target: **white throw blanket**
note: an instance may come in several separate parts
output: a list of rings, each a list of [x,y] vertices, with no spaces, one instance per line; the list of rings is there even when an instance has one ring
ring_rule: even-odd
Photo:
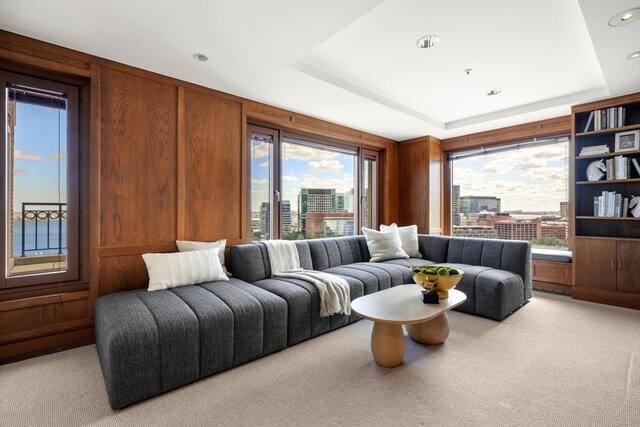
[[[300,266],[300,261],[296,245],[293,241],[277,240],[268,240],[263,242],[265,243],[269,256],[272,273],[272,276],[292,278],[306,281],[312,284],[318,289],[320,297],[320,316],[325,317],[335,314],[351,315],[350,294],[350,288],[348,282],[342,278],[332,274],[320,272],[312,270],[303,270]]]

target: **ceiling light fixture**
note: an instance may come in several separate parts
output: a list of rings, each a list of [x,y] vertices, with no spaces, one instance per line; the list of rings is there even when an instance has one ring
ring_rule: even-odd
[[[640,17],[640,7],[636,7],[621,12],[613,16],[609,21],[609,25],[615,27],[619,26],[626,25],[639,19]]]
[[[436,45],[440,42],[440,40],[439,36],[435,35],[427,35],[418,39],[416,43],[417,47],[422,49],[434,47]]]
[[[485,94],[488,96],[493,96],[497,95],[501,93],[501,90],[499,89],[492,89]]]
[[[640,58],[640,51],[637,51],[630,54],[625,58],[627,59],[635,59]]]
[[[208,60],[208,57],[205,55],[201,53],[195,53],[194,55],[193,53],[193,58],[197,60],[198,61],[204,62]]]

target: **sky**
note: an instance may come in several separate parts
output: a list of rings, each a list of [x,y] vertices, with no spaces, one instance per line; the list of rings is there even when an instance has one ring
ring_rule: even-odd
[[[335,188],[337,193],[349,192],[355,185],[355,166],[356,156],[344,153],[320,149],[296,144],[282,143],[282,175],[283,187],[281,200],[291,200],[291,211],[298,211],[298,194],[301,188]],[[258,212],[262,201],[268,201],[269,183],[270,143],[254,141],[252,148],[252,212]]]
[[[66,201],[66,111],[52,108],[27,104],[18,102],[16,109],[16,115],[14,163],[14,211],[21,211],[21,202],[62,202]],[[61,180],[58,180],[58,164],[61,168],[60,172]],[[58,148],[58,139],[60,127],[60,152]]]
[[[520,210],[527,212],[552,211],[556,212],[560,210],[560,202],[568,201],[568,142],[482,155],[453,161],[453,185],[460,185],[460,196],[495,196],[501,198],[501,207],[503,211]]]

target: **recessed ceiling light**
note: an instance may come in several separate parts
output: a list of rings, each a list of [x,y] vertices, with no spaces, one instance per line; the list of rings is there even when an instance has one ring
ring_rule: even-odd
[[[499,89],[492,89],[485,94],[488,96],[493,96],[497,95],[501,93],[501,90]]]
[[[635,7],[637,8],[632,8],[621,12],[613,16],[609,21],[609,25],[615,27],[625,25],[637,20],[640,18],[640,7]]]
[[[205,55],[201,53],[195,53],[194,55],[193,53],[193,58],[197,60],[198,61],[204,62],[208,60],[208,57]]]
[[[625,58],[627,59],[635,59],[640,58],[640,51],[637,51],[630,54]]]
[[[429,48],[433,47],[438,44],[440,40],[439,36],[435,35],[427,35],[418,39],[416,43],[418,48]]]
[[[470,68],[467,69],[463,70],[463,71],[466,75],[470,75],[470,73],[474,70]]]

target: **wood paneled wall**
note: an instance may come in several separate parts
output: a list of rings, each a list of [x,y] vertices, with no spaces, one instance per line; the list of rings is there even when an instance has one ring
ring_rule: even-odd
[[[431,136],[427,136],[400,142],[398,146],[398,163],[403,165],[398,170],[398,180],[400,203],[400,225],[418,225],[418,233],[433,234],[442,234],[442,208],[443,180],[442,171],[443,155],[441,147],[441,141]]]
[[[396,142],[385,138],[256,102],[0,30],[0,60],[3,64],[90,80],[90,162],[89,193],[84,196],[90,200],[90,281],[75,287],[72,291],[27,289],[11,294],[0,291],[0,362],[27,353],[86,340],[92,337],[93,308],[96,297],[118,291],[146,287],[148,279],[141,253],[175,251],[175,239],[214,240],[226,238],[229,245],[246,242],[247,168],[246,126],[248,121],[289,129],[381,151],[382,165],[381,217],[384,222],[398,222],[396,166],[397,162]]]

